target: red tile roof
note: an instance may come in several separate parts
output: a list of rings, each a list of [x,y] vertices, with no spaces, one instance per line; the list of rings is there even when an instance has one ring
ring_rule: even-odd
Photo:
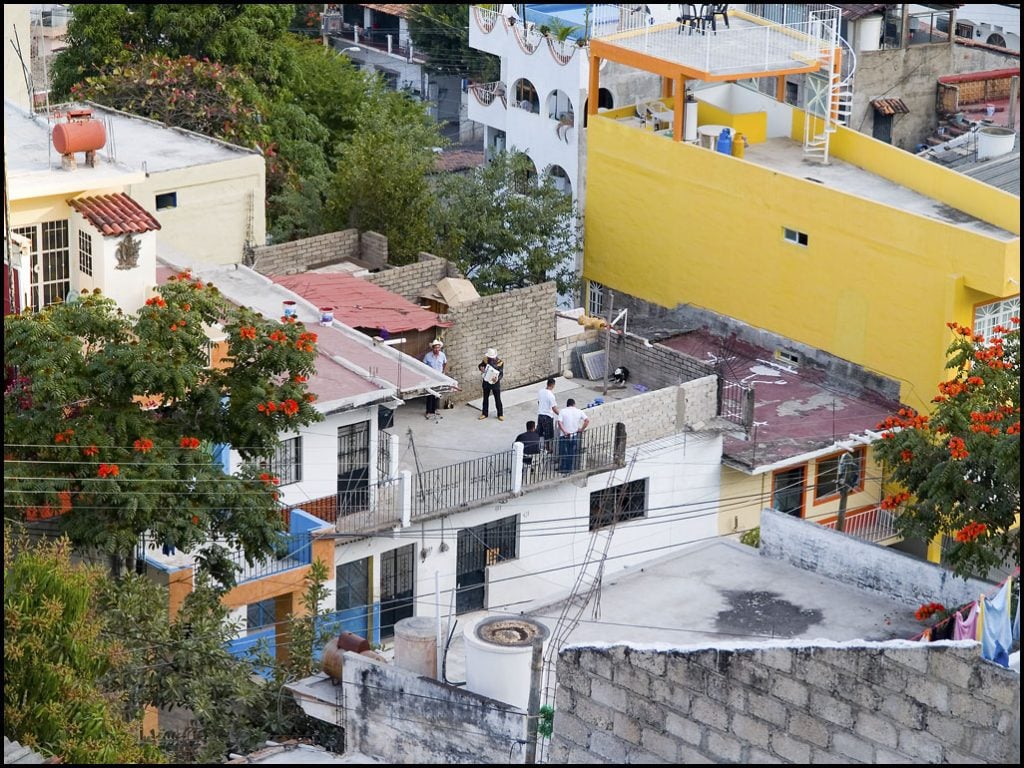
[[[385,289],[346,273],[305,273],[285,276],[270,276],[270,279],[318,306],[330,306],[334,308],[334,316],[337,321],[354,328],[365,329],[385,329],[390,333],[398,333],[415,330],[420,331],[441,327],[447,327],[452,324],[440,320],[437,314]]]
[[[81,214],[98,230],[105,236],[115,236],[128,233],[140,233],[161,229],[159,222],[128,195],[123,193],[110,194],[67,200],[68,204]]]
[[[900,98],[889,98],[885,99],[876,99],[870,102],[872,107],[878,112],[883,115],[906,114],[910,111],[906,104]]]
[[[407,18],[411,9],[413,4],[358,4],[363,7],[383,13],[405,18]]]

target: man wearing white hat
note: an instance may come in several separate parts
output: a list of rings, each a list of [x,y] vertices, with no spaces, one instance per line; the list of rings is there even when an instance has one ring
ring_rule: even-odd
[[[504,372],[503,368],[504,362],[499,358],[496,348],[489,348],[485,351],[484,358],[478,367],[482,375],[482,386],[483,394],[481,414],[478,418],[482,420],[488,418],[489,400],[493,393],[498,421],[504,421],[500,385]]]
[[[445,354],[442,350],[444,346],[442,340],[436,339],[431,344],[431,349],[426,354],[422,361],[435,370],[443,374],[447,371],[447,358]],[[435,416],[439,402],[439,398],[432,395],[428,395],[426,406],[425,418],[429,419],[431,416]]]

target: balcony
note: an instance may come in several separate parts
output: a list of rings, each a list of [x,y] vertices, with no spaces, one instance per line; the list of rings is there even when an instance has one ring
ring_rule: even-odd
[[[468,116],[471,120],[503,130],[507,119],[507,88],[505,83],[501,81],[469,85],[469,92],[471,97],[468,101]]]
[[[844,519],[844,533],[872,543],[889,543],[902,537],[897,529],[895,514],[880,507],[872,507],[867,509],[855,511],[846,515]],[[820,522],[823,527],[835,530],[837,521],[834,517]]]

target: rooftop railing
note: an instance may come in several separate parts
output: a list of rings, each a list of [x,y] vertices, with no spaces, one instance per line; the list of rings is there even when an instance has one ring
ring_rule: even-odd
[[[893,512],[876,507],[853,512],[844,516],[844,533],[870,542],[877,543],[900,536],[896,523],[896,519]],[[820,524],[825,527],[835,529],[837,521],[833,519]]]

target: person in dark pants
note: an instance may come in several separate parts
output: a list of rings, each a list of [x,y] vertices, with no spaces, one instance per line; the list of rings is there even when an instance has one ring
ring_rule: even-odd
[[[498,356],[497,350],[489,347],[485,352],[484,358],[478,367],[482,375],[482,388],[483,394],[481,414],[478,418],[482,420],[488,418],[489,402],[492,393],[494,398],[496,413],[499,421],[504,421],[501,397],[501,383],[504,373],[504,362]]]
[[[523,465],[524,471],[532,467],[533,457],[540,454],[543,439],[537,429],[537,425],[535,421],[531,420],[526,422],[526,431],[521,433],[516,437],[514,442],[518,442],[523,444]]]
[[[556,385],[556,379],[549,377],[544,388],[540,389],[538,393],[538,430],[544,442],[544,450],[550,453],[554,450],[555,431],[554,423],[559,411],[554,393],[554,389]]]
[[[447,358],[445,354],[442,350],[444,346],[442,340],[436,339],[431,343],[431,350],[423,357],[423,362],[435,370],[443,374],[447,372]],[[431,416],[436,415],[437,408],[439,403],[439,398],[432,395],[428,395],[427,400],[425,418],[429,419]]]
[[[577,469],[578,456],[583,432],[589,424],[589,419],[583,411],[576,407],[575,400],[570,397],[566,402],[566,406],[561,409],[558,417],[559,443],[559,469],[562,474],[567,474]]]

